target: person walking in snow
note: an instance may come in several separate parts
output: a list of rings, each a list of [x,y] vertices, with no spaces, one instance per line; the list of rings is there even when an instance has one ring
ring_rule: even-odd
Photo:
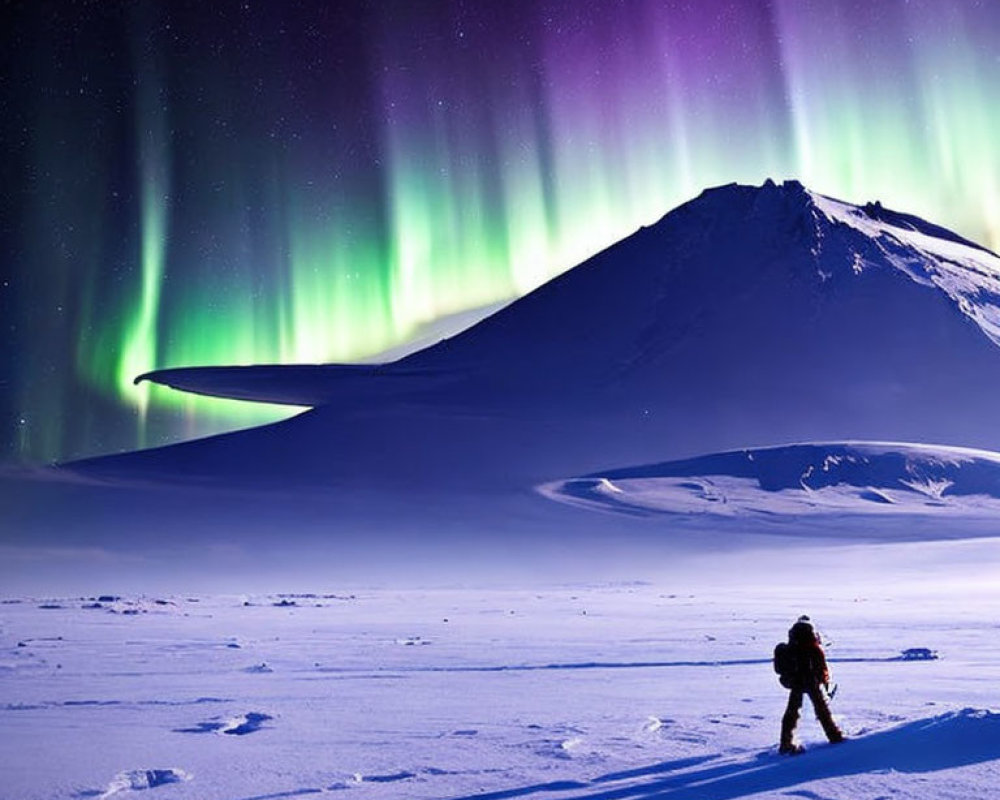
[[[788,642],[777,645],[774,655],[774,666],[782,686],[790,690],[787,706],[782,719],[779,752],[783,754],[799,754],[805,749],[795,742],[795,732],[804,696],[808,695],[813,705],[816,715],[830,743],[843,742],[844,736],[833,717],[830,709],[827,692],[831,680],[820,638],[808,616],[801,616],[788,631]]]

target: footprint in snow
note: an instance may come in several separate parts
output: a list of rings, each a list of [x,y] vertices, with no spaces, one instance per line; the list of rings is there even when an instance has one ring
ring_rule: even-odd
[[[112,797],[121,792],[146,790],[169,784],[185,782],[191,780],[193,776],[183,770],[175,768],[166,769],[142,769],[125,771],[118,773],[103,792],[93,791],[77,793],[77,797],[96,797],[102,800]]]
[[[188,728],[174,729],[174,732],[199,734],[206,733],[214,733],[241,736],[256,732],[264,727],[264,723],[272,719],[270,715],[258,712],[247,712],[249,713],[225,720],[217,718],[207,721],[198,723],[193,727]]]
[[[745,722],[733,721],[730,719],[731,715],[725,714],[720,717],[711,717],[706,720],[711,724],[717,725],[721,724],[741,728],[748,728],[752,727],[751,724]]]
[[[353,783],[390,783],[405,780],[416,777],[415,773],[403,770],[388,774],[364,775],[358,773],[353,776]]]
[[[571,759],[579,749],[584,740],[580,737],[571,737],[566,739],[554,738],[548,738],[530,743],[526,745],[538,755],[547,758],[563,760]]]

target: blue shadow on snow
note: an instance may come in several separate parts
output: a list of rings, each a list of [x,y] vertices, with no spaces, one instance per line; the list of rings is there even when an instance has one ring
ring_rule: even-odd
[[[814,781],[888,770],[904,773],[926,773],[966,766],[1000,759],[1000,713],[974,709],[965,709],[915,721],[886,730],[848,740],[845,744],[820,746],[801,756],[787,757],[766,753],[754,758],[695,769],[690,768],[715,758],[689,759],[599,777],[587,783],[544,784],[473,796],[480,800],[521,797],[544,791],[566,791],[565,800],[726,800],[769,792],[776,792]],[[655,779],[635,781],[630,779],[656,775]],[[625,785],[608,785],[627,781]]]

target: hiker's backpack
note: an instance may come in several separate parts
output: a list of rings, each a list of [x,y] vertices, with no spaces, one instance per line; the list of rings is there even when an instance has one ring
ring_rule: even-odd
[[[798,672],[798,660],[791,645],[785,642],[781,642],[775,646],[773,658],[773,664],[774,670],[778,675],[780,684],[786,688],[793,688]]]

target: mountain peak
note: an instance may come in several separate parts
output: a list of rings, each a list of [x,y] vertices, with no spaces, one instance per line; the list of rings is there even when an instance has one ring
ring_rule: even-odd
[[[762,185],[742,184],[734,182],[707,188],[692,202],[710,201],[714,203],[731,204],[747,203],[752,206],[775,207],[779,204],[786,208],[810,206],[812,195],[799,180],[791,179],[778,183],[768,177]]]
[[[916,215],[887,208],[877,199],[860,204],[854,204],[825,195],[810,189],[797,179],[787,179],[780,183],[768,177],[761,185],[731,183],[707,188],[692,202],[709,201],[727,206],[743,203],[759,214],[782,212],[794,212],[817,209],[832,222],[846,222],[850,225],[852,220],[865,220],[882,225],[879,232],[868,226],[863,232],[877,235],[887,233],[886,229],[915,233],[968,247],[993,257],[998,256],[988,249],[944,227],[928,221]]]
[[[722,194],[730,192],[780,194],[795,195],[808,194],[809,190],[798,179],[787,179],[779,183],[769,177],[761,185],[747,184],[742,184],[735,182],[708,187],[702,191],[701,196]]]
[[[734,226],[746,228],[740,235],[760,236],[771,239],[775,233],[783,239],[791,232],[798,241],[808,241],[811,248],[817,236],[817,224],[821,221],[814,202],[817,195],[809,191],[799,180],[788,180],[778,183],[769,178],[761,185],[731,183],[706,189],[697,197],[667,214],[656,225],[670,227],[674,234],[685,235],[684,230],[697,236],[697,231],[715,231],[717,235],[730,237]]]

